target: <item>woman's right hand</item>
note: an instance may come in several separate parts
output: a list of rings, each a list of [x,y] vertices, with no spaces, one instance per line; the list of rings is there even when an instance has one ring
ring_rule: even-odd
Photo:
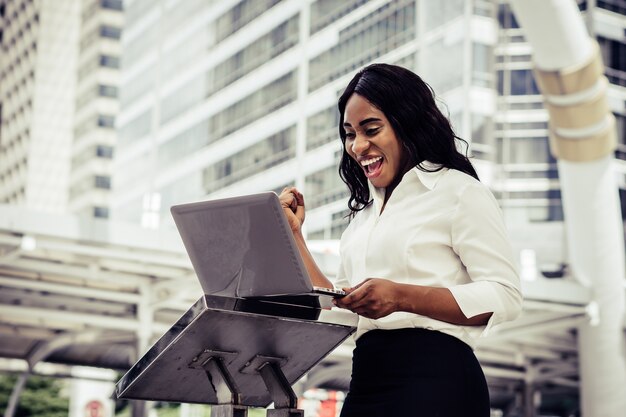
[[[288,187],[283,190],[279,196],[280,203],[286,216],[291,229],[293,233],[299,233],[304,222],[305,218],[304,196],[294,187]]]

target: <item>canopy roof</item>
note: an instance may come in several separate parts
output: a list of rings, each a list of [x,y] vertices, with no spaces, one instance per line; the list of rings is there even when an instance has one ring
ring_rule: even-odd
[[[160,337],[201,295],[201,290],[176,230],[148,230],[135,225],[25,211],[17,207],[0,205],[0,358],[20,359],[33,366],[40,361],[69,365],[81,365],[126,370],[138,359],[138,355]],[[569,277],[549,279],[541,276],[536,280],[522,282],[525,299],[523,315],[518,320],[500,326],[480,342],[477,353],[490,383],[492,396],[531,376],[536,383],[569,389],[578,389],[578,372],[576,330],[578,324],[593,317],[589,291]],[[352,346],[349,341],[328,357],[317,378],[309,377],[309,383],[336,384],[350,359]],[[311,242],[312,251],[330,275],[337,252],[337,242]],[[338,372],[333,373],[327,364],[336,364]]]

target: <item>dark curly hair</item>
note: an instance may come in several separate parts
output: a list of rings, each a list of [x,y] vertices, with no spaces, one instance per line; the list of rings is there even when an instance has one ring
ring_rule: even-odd
[[[360,70],[349,83],[338,102],[339,118],[339,133],[344,146],[339,168],[339,174],[350,190],[350,197],[348,204],[352,215],[368,206],[371,202],[367,179],[359,165],[345,150],[346,131],[343,126],[345,107],[350,97],[354,94],[360,95],[384,113],[409,158],[410,166],[416,166],[423,171],[431,171],[420,165],[424,160],[441,166],[430,172],[437,171],[445,167],[461,171],[478,179],[478,175],[467,156],[457,150],[457,141],[462,142],[467,152],[468,146],[467,142],[455,135],[449,121],[437,107],[433,90],[418,75],[407,69],[393,65],[378,63],[367,66]]]

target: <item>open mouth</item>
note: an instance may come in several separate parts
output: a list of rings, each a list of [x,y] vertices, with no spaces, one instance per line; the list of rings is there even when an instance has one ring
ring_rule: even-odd
[[[383,162],[383,157],[374,157],[369,159],[361,161],[361,165],[365,172],[366,177],[371,178],[377,177],[380,173]]]

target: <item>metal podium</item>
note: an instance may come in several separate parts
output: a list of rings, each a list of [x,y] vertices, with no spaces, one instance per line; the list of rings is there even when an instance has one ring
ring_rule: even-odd
[[[290,386],[355,331],[358,317],[346,311],[324,310],[315,305],[290,304],[290,299],[257,300],[204,295],[179,319],[117,383],[115,394],[118,398],[212,404],[211,417],[246,417],[248,407],[266,407],[274,402],[274,409],[267,409],[267,417],[302,417],[304,411],[297,409],[297,397]],[[311,296],[301,296],[311,300]]]

